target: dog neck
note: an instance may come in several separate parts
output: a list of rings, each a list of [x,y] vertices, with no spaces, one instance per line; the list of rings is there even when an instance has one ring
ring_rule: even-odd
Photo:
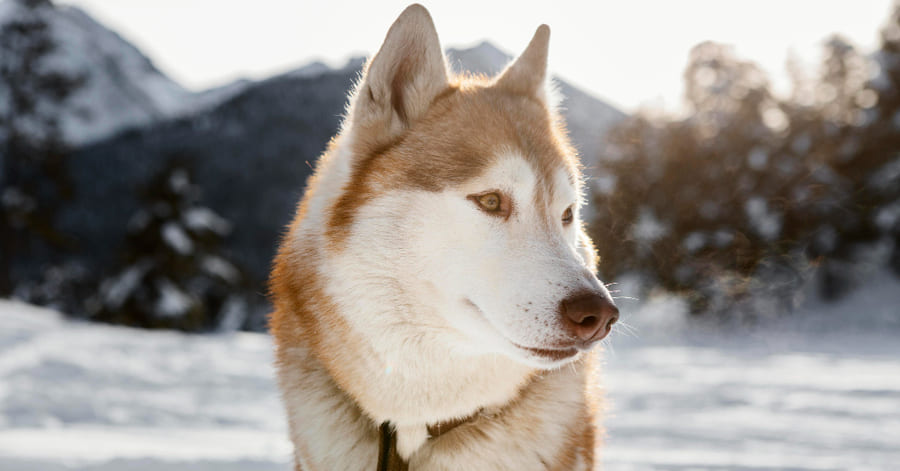
[[[328,266],[335,269],[326,273],[316,265],[316,256],[280,259],[279,270],[302,275],[290,277],[290,284],[275,284],[281,290],[279,311],[290,312],[287,324],[274,328],[284,345],[305,345],[337,385],[375,425],[390,421],[396,428],[400,455],[408,459],[429,438],[428,426],[466,418],[479,410],[503,406],[515,398],[521,389],[536,373],[534,369],[499,354],[475,355],[459,347],[467,341],[463,337],[455,338],[442,326],[423,326],[430,313],[415,310],[422,307],[398,301],[398,292],[387,289],[366,289],[367,281],[354,274],[354,260],[342,256],[332,257]],[[354,296],[336,296],[329,290],[344,290]],[[300,252],[309,254],[314,248],[299,247]],[[375,307],[391,310],[387,312],[374,312]]]
[[[344,318],[348,328],[339,330],[319,329],[319,340],[323,346],[332,344],[330,351],[341,351],[341,361],[329,361],[333,356],[322,356],[320,360],[340,387],[375,424],[390,422],[396,430],[397,452],[406,460],[431,437],[470,420],[480,411],[501,408],[515,399],[521,389],[536,373],[533,369],[500,355],[488,355],[461,357],[452,353],[454,347],[445,343],[445,339],[425,333],[405,333],[402,325],[381,330],[382,338],[373,338],[362,335],[363,330],[356,330],[350,321]],[[345,348],[349,342],[354,348]]]
[[[389,422],[385,422],[379,425],[380,434],[379,441],[379,450],[377,466],[377,471],[406,471],[408,468],[408,461],[399,455],[398,451],[396,430]],[[457,427],[461,425],[475,421],[481,413],[480,410],[471,416],[464,418],[436,424],[430,425],[427,428],[429,436],[429,440],[436,440],[442,435],[448,433]]]
[[[335,171],[310,184],[315,190],[306,205],[306,217],[292,230],[293,252],[305,256],[282,259],[283,270],[296,282],[295,291],[282,296],[303,301],[286,309],[298,311],[305,340],[336,383],[375,424],[389,422],[396,426],[399,452],[407,458],[426,441],[429,435],[428,426],[471,417],[477,410],[502,406],[512,400],[535,373],[535,369],[498,354],[472,354],[464,346],[472,341],[461,336],[454,337],[431,309],[408,292],[409,287],[398,281],[395,273],[387,271],[389,254],[382,253],[361,235],[350,233],[344,248],[333,248],[325,231],[328,209],[334,205],[333,195],[348,182],[347,141],[342,138],[320,164]]]

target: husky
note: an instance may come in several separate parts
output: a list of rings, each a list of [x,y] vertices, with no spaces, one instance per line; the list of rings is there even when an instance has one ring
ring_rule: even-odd
[[[368,62],[350,98],[345,120],[319,161],[276,258],[270,282],[274,308],[269,324],[276,343],[276,368],[294,449],[295,470],[311,471],[396,469],[429,470],[585,470],[598,468],[600,396],[593,349],[609,332],[619,313],[608,291],[595,275],[596,254],[580,220],[582,184],[578,158],[567,137],[547,83],[548,27],[541,25],[523,53],[494,78],[451,75],[432,20],[424,6],[411,5],[393,23],[380,49]]]

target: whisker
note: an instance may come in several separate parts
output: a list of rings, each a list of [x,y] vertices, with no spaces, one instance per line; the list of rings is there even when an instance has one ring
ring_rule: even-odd
[[[637,339],[639,338],[636,333],[633,332],[626,329],[617,329],[612,331],[624,337],[632,338],[633,339]]]
[[[634,338],[638,338],[638,329],[624,321],[619,321],[613,326],[616,331],[621,331],[623,335],[629,335]]]
[[[616,352],[614,344],[610,341],[609,342],[609,337],[606,337],[600,342],[604,349],[608,351],[609,355],[614,356],[616,356]]]

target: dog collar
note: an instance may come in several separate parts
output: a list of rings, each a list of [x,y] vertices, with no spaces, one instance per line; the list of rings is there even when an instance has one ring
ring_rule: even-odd
[[[380,433],[377,471],[408,471],[408,463],[397,452],[396,445],[396,429],[387,421],[379,425]],[[434,440],[461,425],[468,423],[472,421],[481,414],[481,409],[474,414],[468,417],[442,422],[432,425],[427,426],[429,436],[429,440]]]
[[[396,449],[396,432],[393,426],[388,422],[383,422],[380,426],[379,453],[378,458],[377,471],[408,471],[408,463],[399,456]]]

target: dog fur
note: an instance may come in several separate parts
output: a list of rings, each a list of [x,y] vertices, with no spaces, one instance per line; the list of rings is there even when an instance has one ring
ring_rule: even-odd
[[[610,298],[594,275],[595,253],[578,220],[582,179],[577,159],[554,107],[546,73],[549,27],[542,25],[523,54],[495,78],[450,75],[431,17],[421,5],[411,5],[393,23],[380,50],[368,63],[350,101],[343,127],[321,157],[276,259],[270,283],[275,309],[271,317],[279,383],[287,413],[297,471],[374,470],[378,456],[379,424],[389,421],[396,431],[398,453],[413,470],[594,470],[597,462],[599,395],[592,338],[576,344],[560,320],[560,301],[586,291]],[[428,426],[462,420],[462,424],[436,438],[429,438]]]

